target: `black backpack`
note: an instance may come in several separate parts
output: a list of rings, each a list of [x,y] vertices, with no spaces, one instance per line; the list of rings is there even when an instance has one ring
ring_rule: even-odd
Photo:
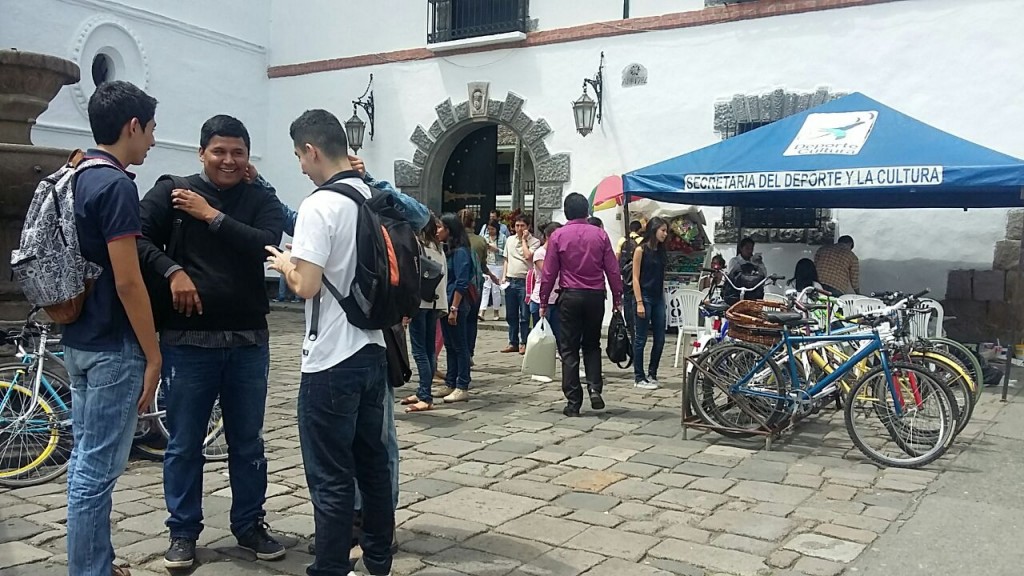
[[[749,262],[743,264],[728,277],[737,288],[752,288],[762,282],[766,278],[759,267]],[[739,291],[733,288],[727,280],[723,285],[722,292],[724,301],[729,304],[734,304],[741,299],[741,295]],[[748,300],[763,299],[764,295],[764,287],[762,286],[756,290],[746,292],[742,298]]]
[[[622,279],[624,285],[624,289],[631,293],[633,280],[633,260],[634,252],[638,244],[636,240],[631,235],[627,235],[626,240],[623,245],[619,257],[618,262]]]
[[[626,369],[632,364],[633,350],[628,329],[621,312],[614,312],[609,325],[607,336],[606,353],[609,359],[621,368]]]
[[[435,308],[437,298],[436,291],[439,284],[445,278],[441,264],[435,262],[424,255],[420,258],[420,297],[422,301],[435,303]]]
[[[421,302],[421,286],[420,269],[422,250],[413,228],[396,205],[397,201],[391,192],[373,188],[369,199],[352,186],[341,182],[330,182],[314,191],[327,190],[341,194],[354,201],[358,206],[356,242],[356,271],[348,296],[342,297],[340,292],[325,276],[322,283],[340,303],[352,325],[362,329],[387,329],[418,313]],[[319,298],[314,298],[309,339],[316,340],[319,312]]]

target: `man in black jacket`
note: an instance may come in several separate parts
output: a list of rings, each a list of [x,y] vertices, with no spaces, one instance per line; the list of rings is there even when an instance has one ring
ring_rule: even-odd
[[[283,558],[286,549],[269,535],[263,507],[267,489],[267,470],[261,431],[263,426],[269,365],[268,300],[265,287],[264,246],[280,243],[284,221],[281,203],[272,192],[244,181],[249,162],[250,137],[242,122],[223,114],[209,119],[202,127],[199,153],[204,170],[186,179],[188,188],[178,187],[172,179],[160,179],[141,202],[142,238],[139,243],[141,262],[151,275],[169,283],[170,296],[154,300],[164,362],[167,420],[170,435],[164,461],[164,489],[171,543],[163,562],[168,569],[188,568],[194,563],[196,542],[203,527],[202,499],[203,445],[213,404],[219,395],[229,447],[229,470],[232,493],[230,527],[240,546],[252,550],[260,560]]]

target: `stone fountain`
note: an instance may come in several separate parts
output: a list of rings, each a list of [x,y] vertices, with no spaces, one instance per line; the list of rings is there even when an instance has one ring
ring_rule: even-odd
[[[79,67],[73,62],[52,56],[15,50],[0,50],[0,320],[23,320],[29,309],[16,283],[12,281],[10,266],[10,254],[18,245],[25,215],[39,180],[57,170],[68,158],[70,150],[36,146],[31,143],[31,130],[38,116],[43,113],[63,86],[77,83],[80,78]]]

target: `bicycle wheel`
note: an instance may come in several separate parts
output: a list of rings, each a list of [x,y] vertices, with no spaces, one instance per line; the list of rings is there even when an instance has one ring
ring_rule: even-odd
[[[689,383],[692,402],[691,407],[696,415],[722,435],[737,438],[748,438],[763,429],[762,422],[770,429],[786,417],[786,383],[777,364],[770,358],[744,388],[781,396],[778,398],[767,398],[746,393],[742,390],[735,393],[729,391],[729,387],[746,377],[764,356],[765,352],[762,348],[744,343],[730,343],[720,345],[707,352],[700,365],[704,370],[694,370]]]
[[[42,484],[58,477],[66,471],[74,444],[71,427],[70,386],[50,371],[43,369],[43,381],[34,407],[32,388],[34,384],[32,367],[21,364],[10,364],[0,367],[0,486],[21,487]]]
[[[166,420],[167,394],[168,390],[162,378],[158,385],[153,410],[162,414],[148,418],[152,432],[149,438],[144,441],[138,441],[134,446],[138,454],[144,458],[159,461],[163,460],[170,434]],[[223,426],[223,417],[218,398],[214,404],[203,444],[203,455],[209,461],[222,461],[228,459],[228,448]]]
[[[846,400],[844,415],[847,430],[853,442],[862,453],[874,462],[888,467],[915,468],[923,466],[942,456],[947,450],[954,435],[956,426],[956,407],[952,393],[947,386],[922,367],[908,363],[897,362],[890,365],[894,385],[891,388],[882,367],[873,368],[855,384]],[[895,410],[898,404],[900,413]]]
[[[911,354],[911,362],[921,366],[949,387],[955,400],[958,411],[957,426],[954,434],[959,435],[970,421],[976,402],[973,391],[977,387],[968,374],[966,369],[956,358],[944,351],[937,349],[923,351],[916,351]]]
[[[967,370],[975,385],[972,390],[974,404],[979,400],[984,386],[984,377],[983,372],[979,358],[966,346],[954,340],[947,338],[931,338],[926,341],[934,347],[945,351],[962,364]]]

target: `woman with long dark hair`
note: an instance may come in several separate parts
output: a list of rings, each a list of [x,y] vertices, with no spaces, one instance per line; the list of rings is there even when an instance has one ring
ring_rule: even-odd
[[[635,387],[646,390],[656,390],[659,386],[657,375],[665,343],[666,323],[666,303],[664,297],[664,286],[666,262],[666,248],[665,243],[668,233],[668,223],[660,217],[654,217],[648,222],[642,242],[634,249],[633,262],[633,289],[636,305],[636,320],[633,361],[634,365]],[[649,330],[653,335],[653,344],[648,372],[644,373],[643,356]]]
[[[412,354],[417,366],[419,381],[417,393],[402,400],[402,404],[408,406],[405,412],[414,412],[430,410],[433,404],[432,387],[433,376],[437,368],[437,357],[434,350],[439,315],[446,315],[449,307],[448,303],[446,279],[443,277],[436,290],[432,301],[423,300],[417,315],[410,320],[409,329],[412,348]],[[446,278],[447,274],[446,260],[438,236],[439,220],[432,214],[430,220],[420,232],[419,239],[424,251],[424,257],[441,265]]]
[[[447,246],[447,295],[449,306],[446,319],[442,319],[442,330],[447,357],[447,369],[443,399],[447,403],[465,401],[469,398],[468,390],[470,383],[469,314],[475,314],[470,291],[473,278],[473,267],[468,236],[462,223],[457,214],[447,213],[441,217],[436,236]]]
[[[828,294],[818,280],[818,275],[815,263],[811,259],[803,258],[797,262],[794,272],[794,277],[789,281],[799,292],[806,288],[812,286],[820,292]]]
[[[485,320],[484,315],[490,304],[493,308],[493,320],[499,320],[499,310],[503,300],[500,282],[495,281],[502,275],[504,263],[504,249],[506,241],[506,237],[500,233],[501,227],[498,221],[493,220],[485,226],[486,235],[483,237],[487,244],[487,259],[485,264],[490,273],[486,276],[481,297],[481,303],[479,315],[479,320]]]
[[[528,277],[528,292],[530,296],[530,310],[534,326],[538,325],[540,318],[539,310],[541,306],[540,293],[541,281],[548,243],[553,233],[562,226],[556,222],[550,222],[543,229],[543,245],[534,252],[533,261],[533,266]],[[561,289],[557,277],[554,282],[554,288],[551,293],[547,307],[547,319],[556,342],[560,339],[560,320],[557,299]]]

